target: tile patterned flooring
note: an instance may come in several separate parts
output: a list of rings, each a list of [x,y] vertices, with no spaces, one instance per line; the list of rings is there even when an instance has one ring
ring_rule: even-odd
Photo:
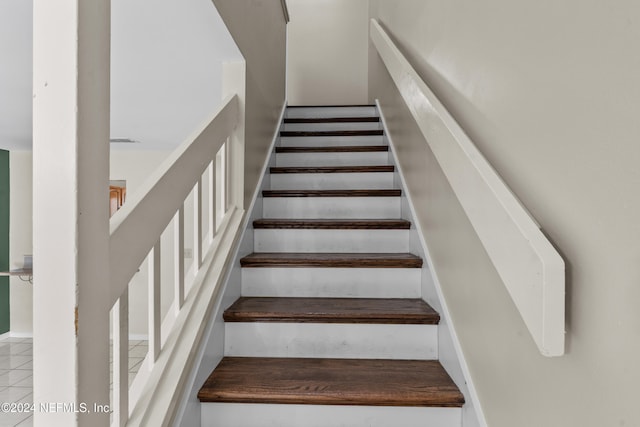
[[[31,338],[5,338],[0,340],[0,403],[33,403],[33,347]],[[129,341],[129,384],[133,381],[147,353],[148,348],[147,341]],[[0,412],[0,427],[33,426],[33,416],[29,413],[8,413]]]

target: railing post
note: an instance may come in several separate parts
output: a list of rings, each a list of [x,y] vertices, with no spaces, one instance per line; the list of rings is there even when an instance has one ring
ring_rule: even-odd
[[[34,407],[54,405],[51,411],[35,410],[33,423],[38,426],[63,427],[83,426],[104,427],[109,426],[109,311],[113,302],[110,298],[108,190],[109,167],[110,21],[110,0],[52,2],[48,0],[35,0],[33,4],[33,163],[34,167],[33,252],[36,265],[33,302],[34,324]]]

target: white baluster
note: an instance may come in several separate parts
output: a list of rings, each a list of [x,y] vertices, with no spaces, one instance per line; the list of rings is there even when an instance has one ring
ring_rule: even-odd
[[[200,177],[194,188],[194,204],[193,208],[194,214],[194,259],[194,273],[198,272],[202,265],[202,177]]]
[[[113,395],[112,403],[114,414],[113,421],[116,426],[124,426],[128,420],[129,416],[129,395],[128,372],[129,340],[128,341],[129,327],[129,292],[127,287],[114,306],[112,311],[113,319]]]
[[[216,197],[216,208],[217,224],[223,218],[226,211],[224,204],[224,197],[225,193],[224,189],[225,185],[224,162],[223,163],[224,150],[226,145],[224,143],[216,155],[215,159],[216,169],[215,167],[216,183],[215,191]]]
[[[152,368],[158,358],[161,348],[161,255],[161,244],[159,239],[151,251],[148,258],[149,270],[149,289],[148,293],[149,301],[149,319],[148,323],[149,337],[149,367]]]
[[[181,206],[174,219],[174,263],[175,261],[174,270],[175,304],[176,316],[179,312],[184,302],[185,287],[184,264],[184,206]]]
[[[212,242],[215,236],[217,227],[217,206],[216,202],[217,194],[216,187],[217,183],[216,174],[216,157],[214,154],[214,158],[210,165],[208,170],[209,190],[209,195],[208,199],[209,205],[208,211],[209,223],[209,237]]]

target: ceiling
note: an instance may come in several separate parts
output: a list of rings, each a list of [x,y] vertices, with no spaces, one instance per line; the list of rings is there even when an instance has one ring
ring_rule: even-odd
[[[132,144],[112,144],[112,149],[135,149],[168,150],[178,145],[217,108],[221,97],[221,69],[223,60],[241,59],[241,55],[215,8],[210,0],[112,0],[111,137],[138,141]],[[32,2],[28,0],[0,0],[0,149],[13,150],[30,150],[32,137],[31,125],[32,75]]]

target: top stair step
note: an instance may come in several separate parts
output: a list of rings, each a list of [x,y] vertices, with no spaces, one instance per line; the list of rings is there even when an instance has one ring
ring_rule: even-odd
[[[324,118],[347,117],[366,117],[377,116],[377,108],[373,105],[353,105],[349,106],[288,106],[285,114],[285,118]]]
[[[283,219],[273,218],[271,219],[258,219],[253,222],[254,229],[312,229],[335,230],[406,230],[410,229],[411,225],[409,221],[401,219],[358,219],[354,220],[342,219]]]
[[[389,147],[385,145],[356,145],[354,146],[298,146],[276,147],[276,153],[340,153],[363,152],[389,152]]]
[[[315,166],[311,167],[307,166],[303,167],[270,167],[270,174],[310,174],[333,173],[391,173],[395,171],[395,167],[392,165],[375,165],[371,166]]]
[[[375,117],[364,116],[360,117],[320,117],[298,118],[285,118],[283,121],[282,131],[327,131],[350,130],[376,130],[381,129],[380,117]]]
[[[379,136],[384,135],[384,131],[381,129],[370,129],[368,130],[334,130],[306,131],[290,131],[284,130],[280,132],[280,136],[288,137],[305,136],[330,137],[328,136]]]
[[[439,362],[431,360],[327,359],[305,358],[224,357],[197,394],[200,402],[261,403],[290,404],[396,406],[461,407],[464,403],[464,397]]]
[[[384,134],[383,130],[375,129],[377,130],[348,130],[326,131],[281,131],[280,134],[281,137],[347,137],[372,136],[381,136]]]
[[[376,123],[380,122],[380,118],[375,116],[359,116],[355,117],[316,117],[294,118],[285,118],[284,121],[285,124],[308,124],[331,123],[356,123],[371,122]]]

